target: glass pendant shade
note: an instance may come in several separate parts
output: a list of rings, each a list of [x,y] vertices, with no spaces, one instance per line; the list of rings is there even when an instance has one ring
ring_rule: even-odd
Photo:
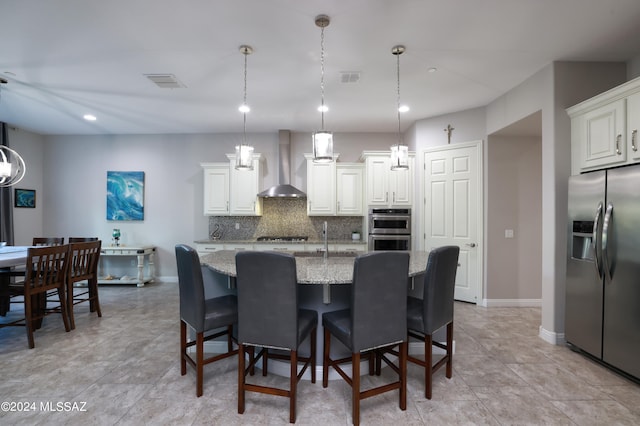
[[[3,145],[0,148],[0,187],[8,187],[16,184],[21,181],[24,176],[26,169],[25,163],[21,156],[15,151]]]
[[[253,157],[254,147],[252,146],[242,144],[235,147],[236,152],[235,167],[236,170],[253,170]]]
[[[400,113],[401,113],[400,92],[400,64],[399,59],[401,54],[405,52],[405,47],[401,45],[393,46],[391,53],[396,56],[396,65],[397,77],[396,81],[397,85],[397,103],[396,107],[398,126],[398,143],[390,147],[391,153],[390,157],[391,161],[391,170],[400,170],[409,168],[409,155],[408,146],[402,143],[401,120]]]
[[[408,146],[400,143],[391,147],[391,170],[400,170],[409,168],[409,155]]]
[[[313,133],[313,162],[329,162],[333,161],[333,141],[332,132],[324,131],[318,131]]]
[[[321,96],[321,103],[319,110],[321,113],[321,130],[313,133],[312,137],[313,161],[321,163],[333,162],[333,137],[332,132],[324,130],[324,113],[327,109],[324,100],[324,29],[329,25],[330,21],[329,17],[325,15],[318,15],[315,20],[316,26],[321,27],[321,54],[320,59],[321,67],[321,78],[320,82]]]

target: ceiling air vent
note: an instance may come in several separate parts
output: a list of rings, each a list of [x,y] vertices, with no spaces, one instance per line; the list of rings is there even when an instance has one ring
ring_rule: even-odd
[[[340,79],[341,83],[355,83],[359,82],[361,74],[360,72],[356,72],[351,71],[347,72],[341,72],[340,75]]]
[[[185,88],[186,86],[182,83],[172,74],[144,74],[144,76],[161,88],[168,88],[172,89],[179,88]]]

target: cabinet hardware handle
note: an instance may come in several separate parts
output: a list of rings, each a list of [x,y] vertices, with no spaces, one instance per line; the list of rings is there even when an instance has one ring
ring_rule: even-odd
[[[616,154],[621,155],[622,153],[620,149],[621,134],[618,134],[616,138]]]
[[[473,248],[477,246],[476,245],[475,243],[466,243],[466,246]]]
[[[632,149],[634,152],[638,150],[638,148],[636,143],[637,137],[637,129],[636,129],[632,131],[632,137],[631,141]]]

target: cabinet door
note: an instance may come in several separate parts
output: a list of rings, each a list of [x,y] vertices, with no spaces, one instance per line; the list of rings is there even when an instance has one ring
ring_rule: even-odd
[[[244,216],[257,216],[261,215],[261,204],[257,196],[260,189],[261,173],[259,160],[253,159],[253,170],[236,170],[232,160],[230,168],[231,169],[230,200],[230,214]]]
[[[388,174],[390,170],[390,157],[369,157],[366,161],[366,168],[367,178],[366,185],[367,189],[366,194],[366,201],[367,205],[382,206],[387,206],[389,202]]]
[[[337,196],[337,215],[359,216],[363,215],[363,170],[362,165],[337,165],[336,178],[337,182],[336,186]]]
[[[229,215],[229,163],[222,163],[219,165],[203,166],[204,174],[204,215]]]
[[[640,160],[640,135],[638,134],[640,129],[640,93],[636,93],[628,97],[626,106],[627,110],[627,140],[629,141],[627,146],[630,158],[636,162]]]
[[[409,169],[392,170],[388,170],[389,180],[390,204],[394,206],[411,206],[412,204],[414,167],[415,160],[413,157],[409,159]]]
[[[595,109],[586,113],[580,118],[582,138],[583,158],[581,169],[586,170],[596,169],[608,165],[613,165],[626,162],[625,129],[625,100],[623,99]]]
[[[307,160],[307,197],[308,215],[318,215],[327,216],[336,214],[336,169],[335,162],[325,163],[315,163],[311,160]]]

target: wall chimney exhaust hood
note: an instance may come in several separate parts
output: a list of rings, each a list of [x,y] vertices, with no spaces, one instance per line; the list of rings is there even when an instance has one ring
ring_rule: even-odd
[[[296,188],[290,184],[291,169],[290,146],[290,130],[279,130],[279,142],[277,155],[278,157],[278,184],[267,189],[259,193],[257,196],[263,198],[274,198],[278,197],[285,198],[306,198],[306,194],[302,191]]]

